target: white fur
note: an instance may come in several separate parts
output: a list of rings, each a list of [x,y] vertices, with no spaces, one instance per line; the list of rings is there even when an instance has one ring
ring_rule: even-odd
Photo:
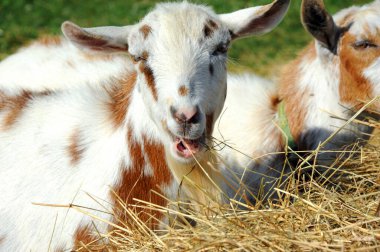
[[[371,81],[372,84],[373,82],[373,93],[376,95],[380,95],[380,76],[378,70],[379,72],[380,66],[380,59],[378,59],[364,71],[364,76]]]
[[[224,108],[221,115],[215,125],[214,136],[217,140],[222,141],[231,146],[223,148],[220,153],[228,163],[241,167],[247,167],[249,163],[265,154],[272,153],[281,150],[277,147],[273,148],[275,144],[272,140],[280,133],[279,129],[276,125],[276,112],[271,107],[271,98],[277,96],[277,86],[275,83],[251,74],[246,74],[242,75],[228,75],[228,83],[227,96]],[[237,162],[237,164],[232,163]]]

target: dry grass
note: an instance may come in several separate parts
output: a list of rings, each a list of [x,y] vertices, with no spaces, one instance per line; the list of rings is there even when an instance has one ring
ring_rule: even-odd
[[[380,251],[380,122],[371,122],[377,129],[369,144],[364,148],[354,147],[350,149],[350,157],[335,163],[336,174],[328,178],[310,179],[305,179],[301,176],[297,179],[293,178],[286,190],[278,190],[283,196],[279,202],[270,204],[265,207],[249,207],[249,210],[237,210],[236,206],[222,207],[216,210],[210,210],[209,214],[181,213],[146,204],[146,208],[154,208],[165,213],[170,212],[181,216],[190,217],[197,221],[197,227],[178,223],[179,228],[169,228],[168,232],[163,233],[150,231],[145,225],[138,220],[135,212],[125,207],[132,221],[106,235],[101,235],[102,239],[108,241],[108,245],[97,246],[89,244],[79,251],[97,250],[122,251],[272,251]]]

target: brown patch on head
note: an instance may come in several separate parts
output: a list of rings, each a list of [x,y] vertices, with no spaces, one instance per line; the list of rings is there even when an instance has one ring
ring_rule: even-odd
[[[4,130],[9,129],[18,119],[21,116],[22,112],[27,105],[29,101],[30,101],[41,96],[46,96],[52,94],[49,91],[37,93],[33,93],[29,91],[22,91],[19,95],[11,96],[6,96],[4,93],[0,92],[0,111],[3,110],[7,110],[8,113],[4,116],[3,125],[2,125]]]
[[[70,158],[70,162],[73,166],[78,164],[85,150],[86,149],[82,146],[81,145],[80,140],[81,142],[80,136],[80,132],[81,131],[77,130],[73,132],[69,139],[68,151]]]
[[[39,44],[41,44],[47,46],[56,46],[61,45],[62,41],[62,38],[58,36],[43,36],[36,42]]]
[[[156,101],[158,100],[157,89],[156,89],[154,77],[152,69],[143,61],[140,64],[140,68],[139,68],[141,72],[142,73],[144,74],[146,82],[152,93],[153,97]]]
[[[300,73],[300,67],[302,63],[303,65],[305,59],[314,60],[316,57],[315,45],[313,41],[300,55],[296,60],[292,62],[285,66],[283,71],[280,77],[279,100],[284,101],[285,111],[291,133],[295,141],[298,142],[300,136],[303,130],[305,121],[304,120],[307,114],[306,106],[308,100],[310,96],[309,90],[305,89],[300,89],[298,84]],[[272,101],[272,105],[277,101],[278,97],[276,100]]]
[[[207,114],[206,117],[206,131],[207,137],[210,137],[212,134],[214,123],[214,115],[213,113],[211,114]]]
[[[141,54],[141,58],[144,60],[147,60],[149,56],[148,52],[147,51],[143,51],[142,56]]]
[[[339,88],[340,97],[340,101],[352,105],[357,105],[370,99],[373,98],[373,86],[364,76],[364,70],[374,63],[374,61],[380,57],[380,50],[377,48],[354,48],[353,44],[356,42],[356,37],[348,33],[346,33],[341,40],[339,56],[340,60],[340,76],[341,76]],[[380,39],[376,36],[370,36],[366,39],[378,45],[380,44]]]
[[[130,97],[135,85],[137,77],[137,72],[132,72],[127,76],[123,79],[119,80],[112,90],[108,91],[111,100],[108,106],[111,112],[111,119],[116,127],[122,126],[125,120],[129,104],[130,104]]]
[[[142,28],[141,26],[139,30],[143,35],[144,39],[148,39],[147,38],[152,31],[152,28],[148,25],[144,24],[146,25],[143,25]]]
[[[278,105],[281,101],[278,95],[273,95],[275,96],[271,96],[270,99],[271,108],[274,110],[277,110],[278,106]]]
[[[210,37],[214,32],[216,30],[219,28],[218,24],[214,21],[210,19],[211,20],[208,20],[205,24],[203,31],[205,37]]]
[[[189,93],[189,89],[184,85],[183,85],[179,88],[178,92],[180,96],[187,96]]]
[[[152,229],[157,228],[159,224],[155,218],[159,219],[162,218],[162,213],[149,209],[135,207],[132,205],[142,205],[133,199],[141,200],[165,207],[167,203],[166,199],[157,194],[163,194],[161,187],[171,185],[173,179],[166,162],[164,149],[163,145],[152,142],[143,136],[143,142],[138,142],[133,136],[132,128],[128,126],[128,134],[127,139],[129,146],[129,150],[131,157],[131,164],[128,168],[123,162],[121,165],[121,170],[118,183],[114,186],[113,190],[117,196],[112,195],[113,203],[115,207],[114,211],[117,215],[118,222],[130,223],[129,219],[125,211],[121,211],[120,200],[127,204],[128,208],[133,208],[139,217],[139,219],[147,224]],[[149,164],[154,174],[146,174],[145,166]]]
[[[1,244],[5,239],[5,236],[0,236],[0,246]]]

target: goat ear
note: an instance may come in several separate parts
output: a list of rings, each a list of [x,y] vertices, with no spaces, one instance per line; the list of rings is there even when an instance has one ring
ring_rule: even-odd
[[[318,41],[325,47],[333,53],[337,55],[337,50],[339,39],[343,33],[348,29],[346,28],[341,28],[336,25],[332,17],[325,8],[323,0],[302,0],[301,17],[302,23],[307,31]]]
[[[231,33],[232,38],[234,39],[252,35],[258,35],[263,34],[269,32],[274,28],[280,23],[287,12],[290,4],[290,0],[277,0],[272,3],[267,5],[248,8],[231,13],[218,15],[223,23],[227,25]]]
[[[64,35],[68,39],[75,44],[87,48],[98,51],[104,51],[108,52],[117,51],[128,51],[128,44],[127,40],[131,26],[118,27],[114,26],[110,26],[90,28],[82,28],[75,24],[69,21],[67,21],[62,24],[61,28]]]

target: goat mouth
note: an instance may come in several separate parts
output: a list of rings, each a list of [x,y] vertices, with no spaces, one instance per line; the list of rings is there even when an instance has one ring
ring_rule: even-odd
[[[174,143],[176,151],[181,157],[188,159],[193,157],[202,150],[203,145],[202,144],[204,140],[204,133],[202,136],[196,139],[188,139],[184,138],[176,137]]]

